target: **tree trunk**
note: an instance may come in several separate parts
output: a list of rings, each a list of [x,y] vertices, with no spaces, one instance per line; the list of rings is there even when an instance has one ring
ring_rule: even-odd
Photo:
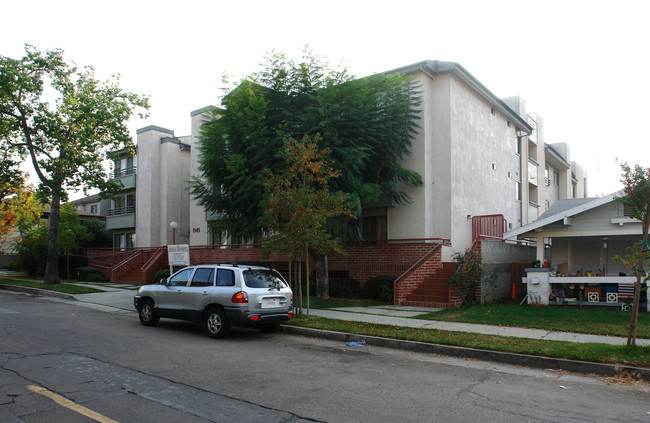
[[[310,285],[309,264],[309,252],[307,251],[306,255],[305,253],[306,259],[306,280],[307,300],[307,317],[311,316],[310,315]]]
[[[60,197],[57,195],[53,195],[51,203],[51,211],[49,219],[49,225],[48,246],[45,271],[44,284],[59,284],[60,280],[58,264],[58,239],[59,231],[60,209]]]
[[[299,314],[302,315],[303,313],[303,299],[302,290],[301,269],[301,261],[299,261],[298,264],[298,270],[297,281],[298,285],[299,305]]]
[[[642,226],[643,230],[643,243],[641,249],[641,255],[639,267],[635,272],[637,279],[635,285],[634,298],[631,319],[629,327],[627,343],[628,346],[636,345],[636,329],[638,321],[640,302],[640,298],[642,279],[645,279],[645,272],[644,267],[646,254],[645,250],[648,240],[648,230],[650,226],[650,211],[646,210],[644,217]]]
[[[315,280],[317,292],[317,298],[329,298],[329,291],[328,268],[328,256],[320,254],[314,251],[310,251],[310,254],[315,264]]]

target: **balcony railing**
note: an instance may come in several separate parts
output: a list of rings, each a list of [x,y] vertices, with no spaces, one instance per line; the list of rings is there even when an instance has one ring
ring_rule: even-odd
[[[114,173],[114,177],[116,178],[133,174],[136,174],[137,170],[137,166],[130,166],[132,167],[128,167],[121,169],[115,169]]]
[[[108,210],[108,216],[117,216],[135,213],[135,206],[125,206],[127,207],[122,207],[112,208]]]

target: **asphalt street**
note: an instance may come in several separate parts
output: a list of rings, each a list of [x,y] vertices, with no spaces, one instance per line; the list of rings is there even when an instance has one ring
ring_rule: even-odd
[[[113,421],[132,422],[324,421],[329,422],[455,422],[478,421],[521,422],[631,421],[646,422],[650,419],[649,392],[647,384],[628,386],[613,384],[605,379],[523,367],[377,347],[348,347],[345,342],[281,334],[264,334],[251,330],[234,330],[230,339],[210,340],[197,325],[164,319],[157,328],[141,327],[134,312],[106,306],[100,306],[0,291],[0,422],[86,422],[92,420],[31,389],[36,385]]]

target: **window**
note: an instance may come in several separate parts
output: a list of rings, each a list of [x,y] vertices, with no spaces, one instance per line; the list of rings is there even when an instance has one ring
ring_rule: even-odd
[[[546,186],[550,186],[550,170],[548,165],[546,166],[545,167],[545,184]]]
[[[234,286],[235,282],[234,276],[234,272],[232,270],[224,269],[218,269],[217,274],[217,286]]]
[[[136,245],[135,239],[135,233],[132,232],[128,233],[120,233],[114,234],[113,239],[113,246],[115,250],[119,250],[121,251],[133,249]]]
[[[212,286],[213,284],[214,268],[197,268],[195,272],[191,282],[191,286],[205,287],[206,286]]]
[[[173,286],[186,286],[190,276],[193,269],[189,268],[190,269],[185,269],[172,276],[168,281],[168,285]]]
[[[209,230],[209,239],[208,241],[210,245],[221,245],[223,244],[222,231],[219,229],[215,227],[210,227]]]
[[[363,217],[363,232],[362,234],[365,241],[387,240],[387,219],[385,215],[383,216],[373,216]]]
[[[118,196],[113,199],[113,208],[109,210],[108,215],[113,216],[128,214],[135,212],[135,206],[136,198],[134,193],[130,194]]]
[[[95,214],[97,214],[98,210],[97,205],[91,205],[90,208],[90,213]]]
[[[243,272],[244,281],[247,287],[252,288],[275,288],[279,289],[287,286],[281,277],[275,271],[268,269],[248,269]]]
[[[633,217],[633,210],[631,206],[623,204],[623,216],[626,217]]]
[[[114,174],[116,177],[128,175],[135,173],[136,169],[136,159],[132,156],[128,156],[130,157],[125,157],[114,161]]]
[[[553,173],[553,181],[555,186],[559,186],[559,172],[555,171]]]
[[[516,154],[517,154],[521,156],[522,152],[522,141],[523,137],[516,137]]]
[[[521,183],[519,182],[515,182],[516,192],[516,200],[520,201],[522,200],[521,189]]]

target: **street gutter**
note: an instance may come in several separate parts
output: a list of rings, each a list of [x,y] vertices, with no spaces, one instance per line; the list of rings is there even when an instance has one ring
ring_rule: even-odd
[[[364,340],[367,346],[372,346],[399,349],[414,352],[465,358],[542,369],[562,370],[577,373],[604,376],[613,376],[624,371],[639,375],[644,380],[650,382],[650,369],[621,365],[590,362],[548,357],[479,349],[422,342],[363,335],[286,325],[281,325],[281,330],[287,334],[332,340],[343,342],[352,342],[360,340]]]
[[[38,296],[52,296],[66,299],[71,300],[76,300],[75,296],[73,295],[56,291],[37,288],[31,287],[27,287],[18,285],[0,284],[0,289],[6,289],[4,290],[19,292],[32,294]]]

